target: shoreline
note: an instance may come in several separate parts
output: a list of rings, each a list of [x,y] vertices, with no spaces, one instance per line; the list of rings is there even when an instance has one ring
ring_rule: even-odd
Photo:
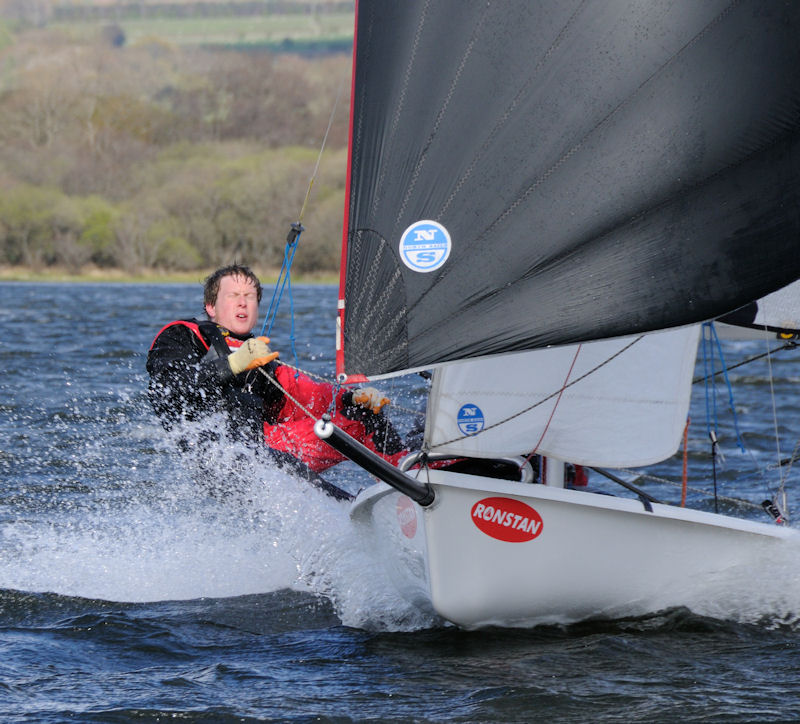
[[[202,284],[204,280],[214,269],[185,272],[169,272],[152,269],[138,272],[128,272],[118,269],[86,268],[76,272],[60,268],[45,268],[37,270],[31,268],[0,266],[0,282],[61,283],[134,283],[157,284],[195,283]],[[320,285],[337,284],[339,280],[337,271],[311,274],[291,274],[291,284],[315,284]],[[274,284],[278,281],[280,270],[251,267],[265,286]]]

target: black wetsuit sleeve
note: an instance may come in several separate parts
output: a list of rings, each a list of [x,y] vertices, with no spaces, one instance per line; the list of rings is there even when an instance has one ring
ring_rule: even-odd
[[[148,393],[154,409],[168,429],[181,420],[192,420],[221,408],[221,391],[235,379],[225,358],[204,359],[207,351],[199,337],[188,327],[182,324],[176,324],[166,328],[159,334],[149,352],[146,366],[150,377]]]
[[[234,438],[263,442],[263,425],[265,421],[273,425],[284,402],[283,392],[270,382],[260,369],[233,375],[226,357],[210,354],[202,340],[190,327],[179,323],[167,327],[158,335],[148,355],[147,368],[150,378],[148,392],[151,404],[165,427],[170,429],[184,421],[194,421],[215,412],[224,412],[228,420],[228,432]],[[274,363],[263,370],[271,373]]]

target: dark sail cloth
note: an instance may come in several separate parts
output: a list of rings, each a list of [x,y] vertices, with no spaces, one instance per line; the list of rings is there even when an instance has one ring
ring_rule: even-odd
[[[264,426],[275,424],[285,401],[284,394],[257,369],[234,375],[226,359],[228,354],[253,335],[238,336],[211,322],[192,319],[173,322],[162,329],[151,344],[146,365],[150,378],[148,394],[152,406],[167,431],[179,431],[178,445],[182,452],[191,454],[205,484],[220,493],[236,484],[231,470],[217,470],[212,457],[213,446],[224,440],[243,443],[260,453],[268,454],[274,464],[291,470],[337,499],[348,499],[352,496],[329,483],[292,455],[285,452],[264,447]],[[273,375],[278,365],[272,363],[265,369]],[[219,416],[215,413],[221,413],[226,425],[218,425]]]

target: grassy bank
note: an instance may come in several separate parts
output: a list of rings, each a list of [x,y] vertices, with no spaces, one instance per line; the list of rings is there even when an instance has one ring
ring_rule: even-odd
[[[130,283],[201,283],[212,270],[185,272],[164,271],[155,269],[132,272],[116,269],[86,268],[75,272],[59,268],[47,268],[39,270],[21,267],[0,266],[0,282],[15,282]],[[291,280],[292,284],[338,284],[338,273],[331,271],[311,274],[292,275]],[[279,269],[254,269],[264,286],[274,285],[278,279]]]

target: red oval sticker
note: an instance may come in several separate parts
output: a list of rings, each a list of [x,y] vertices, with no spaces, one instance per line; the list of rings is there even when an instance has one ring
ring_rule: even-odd
[[[411,499],[404,495],[400,495],[397,500],[396,509],[397,518],[403,533],[407,538],[411,539],[416,535],[417,527],[417,518],[414,504]]]
[[[519,500],[502,497],[490,497],[481,500],[474,504],[471,511],[472,521],[482,532],[491,537],[505,542],[524,542],[532,540],[541,534],[543,526],[542,518],[534,508]]]

